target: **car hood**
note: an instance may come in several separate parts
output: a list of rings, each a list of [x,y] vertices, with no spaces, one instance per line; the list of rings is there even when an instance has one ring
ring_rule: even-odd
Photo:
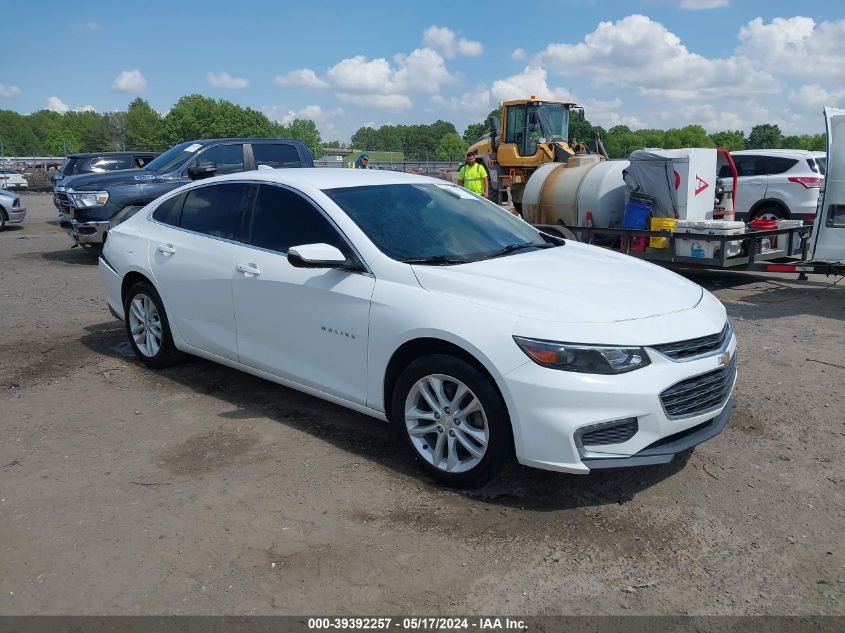
[[[568,323],[607,323],[648,318],[692,309],[701,301],[703,288],[674,273],[640,260],[600,248],[568,241],[562,246],[454,266],[436,266],[414,265],[413,269],[421,286],[430,291],[499,309],[526,318]]]
[[[0,190],[0,197],[3,201],[11,206],[15,200],[19,200],[20,196],[11,192],[7,190]]]
[[[76,190],[107,190],[112,187],[117,187],[138,184],[154,181],[158,176],[157,172],[144,169],[126,169],[103,172],[88,173],[64,178],[59,182],[59,186]]]

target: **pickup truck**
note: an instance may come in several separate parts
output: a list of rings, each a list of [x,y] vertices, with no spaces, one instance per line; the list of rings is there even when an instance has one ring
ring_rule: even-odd
[[[275,138],[256,139],[248,138],[229,138],[189,141],[175,146],[145,165],[143,169],[131,169],[85,174],[64,178],[55,188],[55,200],[59,208],[59,223],[76,244],[91,248],[101,248],[106,238],[109,228],[118,224],[158,197],[188,182],[212,176],[268,168],[313,167],[313,159],[307,147],[300,141]]]

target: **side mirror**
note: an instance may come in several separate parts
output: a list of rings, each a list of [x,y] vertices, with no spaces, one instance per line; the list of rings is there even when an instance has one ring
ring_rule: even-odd
[[[188,167],[188,175],[190,179],[197,180],[207,178],[215,175],[217,169],[215,163],[209,162],[202,162],[196,166]]]
[[[323,243],[317,243],[290,247],[288,251],[288,262],[293,266],[299,268],[351,268],[350,263],[344,254],[336,247]]]

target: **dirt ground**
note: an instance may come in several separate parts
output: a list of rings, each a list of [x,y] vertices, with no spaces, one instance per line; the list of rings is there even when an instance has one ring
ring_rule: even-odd
[[[109,315],[97,277],[96,256],[68,245],[48,195],[27,194],[27,223],[0,233],[0,613],[9,614],[541,614],[845,614],[845,502],[845,400],[845,286],[818,275],[803,283],[790,276],[713,273],[690,275],[725,301],[739,339],[738,407],[725,433],[698,448],[684,464],[578,477],[515,467],[498,482],[471,492],[448,491],[425,479],[401,451],[386,424],[251,376],[198,359],[156,374],[128,355],[122,325]]]

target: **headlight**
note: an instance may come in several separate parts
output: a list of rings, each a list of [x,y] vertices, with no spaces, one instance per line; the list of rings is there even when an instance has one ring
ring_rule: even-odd
[[[72,201],[77,208],[85,208],[102,206],[106,204],[110,194],[106,191],[93,191],[91,192],[78,192],[68,193]]]
[[[531,339],[514,336],[515,343],[535,362],[546,367],[567,371],[597,374],[619,374],[628,372],[650,365],[650,360],[644,349],[639,347],[620,347],[583,345]]]

